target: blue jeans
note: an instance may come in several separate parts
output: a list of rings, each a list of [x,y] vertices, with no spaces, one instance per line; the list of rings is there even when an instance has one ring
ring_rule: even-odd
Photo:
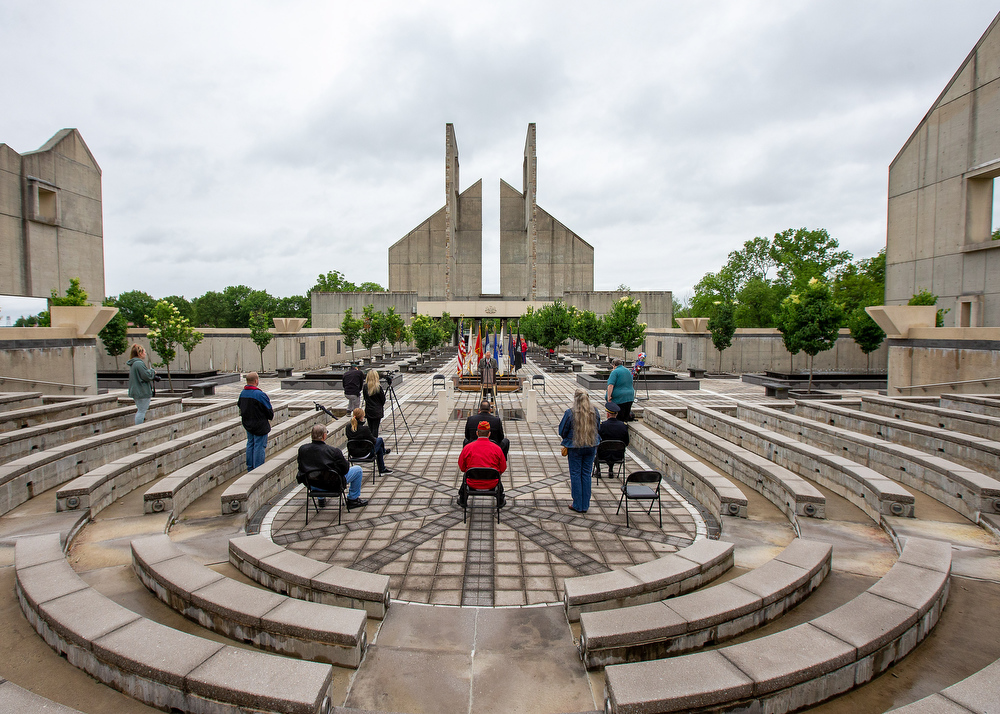
[[[267,435],[253,435],[248,432],[247,437],[246,456],[247,470],[248,472],[264,464],[267,438]]]
[[[347,496],[348,500],[356,500],[360,498],[361,489],[361,485],[363,477],[363,471],[361,467],[356,465],[350,467],[345,477],[349,488]]]
[[[137,408],[134,421],[136,425],[143,423],[147,411],[150,405],[151,397],[144,398],[134,398],[134,401]]]
[[[597,450],[596,446],[592,447],[568,448],[568,460],[571,484],[572,504],[577,511],[585,511],[589,509],[591,494],[591,482],[593,467]]]
[[[376,460],[376,464],[380,474],[386,470],[384,459],[385,453],[385,445],[382,437],[377,437],[375,442],[374,455]]]

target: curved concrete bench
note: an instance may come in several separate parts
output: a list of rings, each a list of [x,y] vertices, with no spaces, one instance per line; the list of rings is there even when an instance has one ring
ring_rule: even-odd
[[[259,648],[304,659],[357,668],[363,658],[367,643],[365,612],[299,600],[261,589],[226,577],[186,555],[165,534],[132,540],[133,568],[143,584],[161,600],[199,624],[236,640],[254,644]]]
[[[332,667],[326,664],[297,660],[227,645],[175,630],[140,616],[92,589],[75,573],[62,553],[57,534],[20,538],[15,545],[15,583],[19,602],[29,622],[54,650],[98,680],[152,706],[169,711],[233,714],[264,710],[294,714],[327,714],[331,708]]]
[[[956,394],[952,395],[940,395],[940,405],[945,408],[959,410],[966,412],[996,417],[1000,417],[1000,395],[977,395]]]
[[[103,395],[92,397],[78,397],[67,400],[62,400],[52,403],[47,403],[42,399],[17,399],[17,395],[0,395],[6,398],[2,403],[9,408],[0,410],[0,433],[28,428],[49,422],[87,415],[121,406],[116,395]]]
[[[216,404],[173,415],[159,420],[118,430],[109,434],[100,434],[30,455],[0,466],[0,516],[34,496],[82,475],[93,469],[139,451],[165,442],[191,432],[206,428],[214,422],[235,416],[237,406],[229,404]]]
[[[288,449],[281,455],[239,478],[226,489],[221,497],[221,515],[227,515],[241,512],[250,514],[254,513],[272,498],[294,482],[297,474],[297,449]],[[329,424],[327,443],[343,450],[346,450],[346,437],[344,431],[351,419],[345,416]],[[320,413],[314,413],[315,423],[324,423],[325,417]],[[311,440],[307,438],[300,443],[307,443]]]
[[[0,392],[0,413],[6,412],[17,409],[43,405],[43,395],[39,392]]]
[[[982,415],[959,410],[885,397],[863,396],[859,404],[862,412],[918,423],[928,426],[946,429],[995,441],[1000,441],[1000,417]]]
[[[0,464],[40,451],[94,435],[108,433],[116,430],[134,426],[135,405],[111,409],[54,421],[0,434]],[[182,412],[182,406],[178,399],[151,404],[148,417],[151,421]]]
[[[92,517],[124,495],[145,484],[192,462],[207,453],[211,454],[245,438],[245,432],[239,418],[222,421],[126,456],[98,467],[62,486],[56,492],[56,511],[90,509]],[[274,411],[276,419],[285,418],[287,410],[279,408]]]
[[[792,437],[815,444],[829,451],[842,455],[867,466],[892,479],[923,492],[944,503],[977,524],[981,522],[981,513],[1000,513],[1000,480],[947,460],[910,447],[878,439],[838,426],[834,426],[801,416],[787,414],[761,405],[738,401],[738,413],[740,418]]]
[[[736,645],[666,659],[608,666],[605,670],[606,713],[622,712],[793,711],[812,705],[866,683],[908,654],[933,629],[947,600],[952,547],[947,543],[910,538],[893,568],[867,591],[827,614],[787,630]]]
[[[330,605],[364,610],[371,618],[382,619],[390,603],[389,576],[360,571],[320,562],[287,550],[263,535],[235,537],[229,541],[229,561],[246,576],[270,589],[297,599]]]
[[[1000,469],[1000,443],[992,440],[947,429],[874,414],[827,403],[796,401],[795,414],[832,425],[843,427],[856,432],[928,453],[938,455],[985,473],[997,473]]]
[[[796,538],[784,551],[767,563],[728,582],[664,601],[617,609],[582,613],[580,647],[582,657],[589,670],[613,664],[648,660],[685,653],[732,638],[775,619],[800,602],[821,584],[830,571],[832,556],[832,545]]]
[[[692,424],[685,420],[672,416],[661,410],[649,408],[644,414],[643,421],[686,450],[707,461],[724,474],[736,479],[757,491],[782,511],[789,518],[798,535],[797,517],[825,518],[825,498],[819,490],[791,471]]]
[[[79,710],[62,705],[18,686],[0,677],[0,711],[21,714],[80,714]]]
[[[902,486],[872,469],[794,438],[709,409],[688,407],[688,421],[805,477],[809,477],[842,496],[862,510],[878,524],[883,516],[914,517],[914,496]]]
[[[702,539],[683,549],[651,561],[619,570],[565,579],[563,600],[567,618],[571,622],[578,621],[582,613],[654,602],[699,588],[733,567],[735,545],[715,540]]]
[[[1000,659],[963,680],[934,694],[907,705],[890,710],[893,714],[978,714],[989,711],[997,706],[998,692],[1000,692]]]
[[[636,451],[668,480],[688,492],[720,521],[722,515],[746,518],[748,501],[740,489],[729,480],[682,449],[678,447],[646,425],[632,422],[629,427],[630,448]]]
[[[150,514],[164,512],[179,514],[193,502],[213,488],[244,472],[246,467],[245,448],[245,433],[240,429],[242,443],[236,443],[217,450],[201,459],[175,470],[152,486],[144,493],[143,500],[144,513]],[[316,419],[314,412],[307,412],[276,424],[268,435],[267,453],[272,458],[299,440],[308,433]],[[276,420],[279,412],[283,407],[275,407]]]

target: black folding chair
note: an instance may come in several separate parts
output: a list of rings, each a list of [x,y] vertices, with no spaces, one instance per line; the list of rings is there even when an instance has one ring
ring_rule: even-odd
[[[470,506],[468,501],[473,497],[489,497],[494,498],[498,525],[500,522],[501,500],[503,493],[501,489],[500,474],[496,469],[484,467],[475,467],[467,470],[463,476],[463,481],[467,494],[463,508],[463,523],[466,523],[467,511]],[[469,478],[482,480],[497,479],[497,486],[492,489],[475,489],[468,485]]]
[[[660,484],[663,476],[657,471],[637,471],[628,475],[621,487],[622,495],[615,515],[619,513],[623,502],[625,503],[626,513],[626,526],[629,526],[629,512],[628,501],[633,500],[649,500],[650,504],[647,514],[651,514],[652,501],[656,501],[659,513],[659,524],[662,529],[662,507],[660,499]]]
[[[348,459],[350,465],[360,465],[363,471],[365,464],[372,464],[372,483],[375,484],[378,471],[375,453],[375,442],[367,439],[355,439],[347,441]]]
[[[619,466],[620,473],[624,476],[624,468],[626,445],[623,441],[610,439],[601,441],[597,448],[597,453],[595,461],[595,468],[594,472],[597,478],[600,479],[600,464],[605,463],[608,468],[608,474],[610,478],[615,478],[615,465]]]
[[[304,486],[306,494],[305,524],[308,525],[309,515],[309,504],[311,500],[317,515],[321,507],[319,503],[319,499],[337,499],[338,505],[338,525],[341,525],[342,508],[346,506],[346,499],[347,483],[344,475],[335,475],[333,481],[335,489],[326,489],[313,485],[311,478],[329,474],[329,471],[312,471],[308,472],[298,472],[297,481]],[[335,488],[339,484],[339,490]]]

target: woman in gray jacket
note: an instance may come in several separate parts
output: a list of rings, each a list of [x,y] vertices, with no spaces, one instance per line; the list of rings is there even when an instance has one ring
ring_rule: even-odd
[[[156,375],[155,370],[145,364],[146,352],[140,344],[133,344],[130,350],[130,358],[127,362],[129,369],[129,381],[128,396],[134,399],[137,409],[135,420],[136,425],[143,423],[153,392],[153,382]]]

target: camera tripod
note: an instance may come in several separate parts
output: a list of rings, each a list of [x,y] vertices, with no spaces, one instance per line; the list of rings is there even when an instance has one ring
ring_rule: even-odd
[[[384,378],[387,384],[387,390],[390,406],[395,405],[391,410],[393,425],[393,440],[394,438],[393,448],[398,451],[398,438],[396,422],[396,414],[398,410],[401,419],[410,437],[411,444],[414,441],[400,403],[397,396],[393,385],[395,373],[390,372]]]

